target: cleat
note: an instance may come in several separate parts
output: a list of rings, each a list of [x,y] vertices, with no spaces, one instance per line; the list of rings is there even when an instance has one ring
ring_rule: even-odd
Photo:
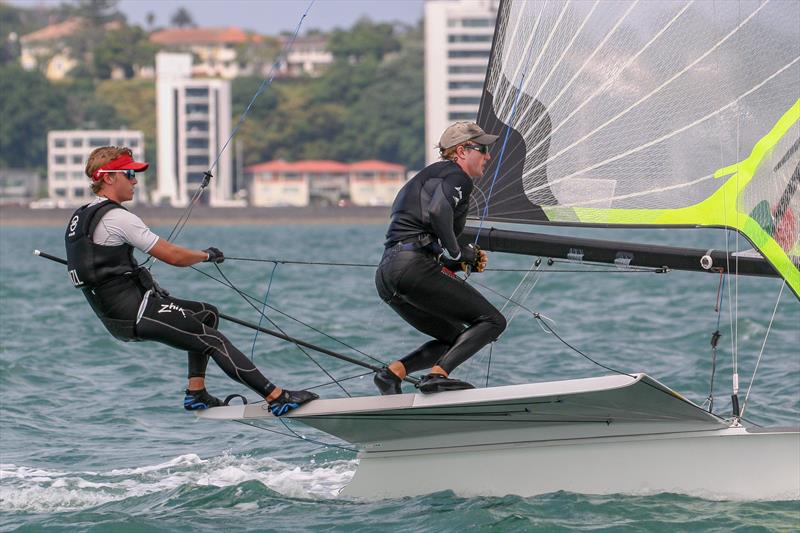
[[[222,401],[208,393],[205,388],[195,391],[185,390],[184,409],[189,411],[206,409],[223,405]]]
[[[476,388],[473,385],[467,382],[446,377],[439,374],[428,374],[418,385],[419,390],[423,393],[426,394],[449,391],[473,389]]]
[[[274,416],[279,417],[311,401],[320,398],[317,394],[306,390],[296,391],[292,391],[284,390],[278,398],[269,402],[268,406],[269,410]]]
[[[384,367],[375,373],[373,380],[379,390],[381,395],[402,394],[401,385],[402,380],[386,367]]]

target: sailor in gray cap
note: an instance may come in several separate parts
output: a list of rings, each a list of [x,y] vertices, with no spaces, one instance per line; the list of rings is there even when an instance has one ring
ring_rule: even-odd
[[[448,377],[453,370],[502,333],[507,325],[504,316],[474,288],[455,275],[456,271],[482,272],[487,266],[487,253],[471,245],[461,246],[457,240],[465,225],[474,179],[480,179],[490,158],[490,147],[499,137],[487,133],[474,122],[456,122],[444,131],[438,145],[442,160],[428,166],[406,183],[393,202],[391,221],[386,235],[385,250],[375,277],[378,294],[391,308],[416,329],[433,338],[409,354],[385,367],[375,375],[374,382],[382,394],[401,394],[401,383],[408,373],[431,369],[417,387],[424,393],[475,388],[470,383]]]

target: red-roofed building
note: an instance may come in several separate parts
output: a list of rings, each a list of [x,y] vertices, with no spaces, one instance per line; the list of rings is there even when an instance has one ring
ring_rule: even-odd
[[[344,201],[349,201],[356,205],[390,205],[396,194],[405,182],[405,166],[374,160],[349,164],[328,160],[309,160],[293,162],[276,160],[245,167],[245,175],[249,182],[250,204],[256,206],[303,206],[311,204],[320,205],[335,205]]]
[[[27,70],[32,70],[40,68],[47,78],[53,80],[59,80],[65,78],[71,69],[76,66],[78,62],[72,55],[70,48],[66,44],[68,38],[84,30],[84,20],[78,17],[72,17],[62,22],[50,25],[20,37],[20,65]],[[113,30],[121,27],[121,22],[113,21],[105,25],[105,30]]]
[[[249,33],[237,27],[225,28],[170,28],[152,33],[149,38],[151,42],[171,52],[186,52],[194,55],[194,63],[192,69],[192,75],[196,77],[218,77],[229,79],[243,75],[251,74],[254,69],[249,65],[240,65],[237,50],[241,47],[249,45],[257,45],[265,41],[263,36]]]

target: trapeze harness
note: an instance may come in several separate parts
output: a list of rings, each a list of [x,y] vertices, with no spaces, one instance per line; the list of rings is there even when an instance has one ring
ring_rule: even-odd
[[[71,218],[65,234],[65,243],[69,275],[74,286],[82,291],[95,313],[109,332],[116,338],[123,341],[135,341],[150,340],[188,351],[189,377],[204,377],[210,355],[228,376],[265,397],[276,388],[217,328],[219,320],[217,309],[210,304],[174,298],[158,286],[147,269],[138,265],[133,255],[134,247],[127,243],[115,246],[98,245],[92,241],[92,235],[103,216],[112,209],[126,209],[114,201],[106,200],[99,203],[86,205],[78,209]]]
[[[441,161],[426,167],[403,187],[393,203],[391,221],[386,235],[385,250],[375,277],[376,287],[381,298],[406,321],[418,330],[435,338],[400,359],[409,373],[439,365],[449,373],[502,333],[507,325],[502,314],[476,290],[458,277],[441,263],[454,263],[443,256],[445,250],[453,260],[460,257],[462,250],[457,239],[465,226],[473,182],[458,165],[450,161]]]

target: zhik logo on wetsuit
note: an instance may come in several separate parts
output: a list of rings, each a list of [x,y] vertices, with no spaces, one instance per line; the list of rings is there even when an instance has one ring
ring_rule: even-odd
[[[180,312],[184,318],[186,317],[184,309],[170,302],[169,304],[160,304],[161,309],[158,312],[159,314],[164,313],[170,313],[174,310]]]
[[[458,187],[454,187],[458,195],[458,197],[454,196],[451,198],[453,198],[455,202],[454,206],[457,206],[463,196],[462,191],[460,186]]]

